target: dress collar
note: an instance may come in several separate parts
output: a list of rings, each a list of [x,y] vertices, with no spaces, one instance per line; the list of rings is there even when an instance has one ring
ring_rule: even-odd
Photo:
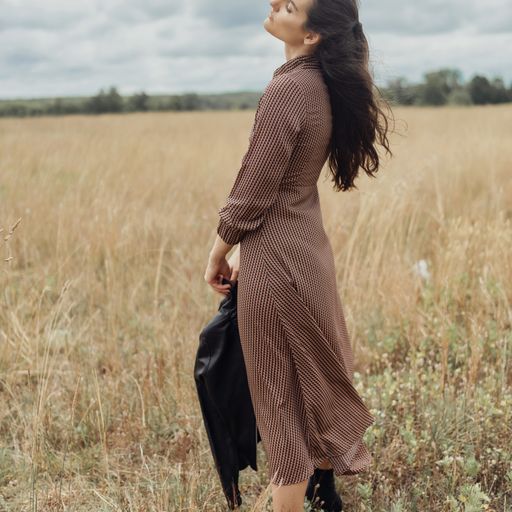
[[[315,54],[306,54],[304,55],[300,55],[289,59],[275,70],[273,74],[273,77],[286,73],[300,66],[307,68],[320,68],[321,66],[319,60]]]

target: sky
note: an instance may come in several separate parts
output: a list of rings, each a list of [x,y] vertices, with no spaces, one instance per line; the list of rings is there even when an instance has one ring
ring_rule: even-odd
[[[285,62],[284,43],[263,29],[263,22],[270,10],[270,2],[259,0],[0,0],[0,98],[18,98],[88,96],[114,85],[123,96],[143,91],[149,94],[213,93],[235,91],[262,91],[277,67]],[[421,82],[425,72],[446,67],[460,69],[464,81],[476,74],[503,78],[508,87],[512,82],[512,0],[360,0],[359,17],[370,46],[371,69],[376,83],[381,86],[398,77],[404,77],[410,82]]]

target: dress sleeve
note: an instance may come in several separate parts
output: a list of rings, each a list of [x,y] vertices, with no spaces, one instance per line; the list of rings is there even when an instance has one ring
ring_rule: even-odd
[[[219,218],[217,233],[227,244],[234,245],[239,242],[248,231],[256,230],[261,224],[269,208],[275,200],[281,182],[286,170],[299,133],[304,122],[306,113],[304,95],[299,85],[287,75],[280,75],[270,81],[260,99],[249,141],[249,146],[243,158],[237,175],[224,205],[218,210]]]

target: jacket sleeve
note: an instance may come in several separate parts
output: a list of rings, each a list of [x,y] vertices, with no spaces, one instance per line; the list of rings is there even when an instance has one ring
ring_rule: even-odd
[[[249,141],[249,146],[242,160],[240,168],[224,205],[218,210],[219,218],[217,233],[227,244],[234,245],[240,241],[248,231],[256,230],[261,224],[268,210],[275,200],[281,182],[286,170],[300,130],[304,123],[306,111],[304,96],[300,87],[288,75],[280,75],[272,79],[265,89],[259,103]]]

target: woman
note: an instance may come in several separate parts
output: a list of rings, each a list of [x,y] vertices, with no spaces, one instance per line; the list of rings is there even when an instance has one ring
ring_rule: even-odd
[[[337,288],[334,260],[330,243],[324,230],[316,182],[328,157],[335,190],[350,190],[361,167],[371,177],[379,169],[379,158],[375,145],[379,142],[391,156],[387,138],[388,122],[378,104],[368,65],[368,45],[358,18],[358,8],[355,0],[272,0],[270,13],[263,23],[267,31],[284,42],[287,61],[276,69],[259,102],[247,150],[225,205],[219,210],[217,233],[204,278],[218,293],[228,294],[231,284],[222,284],[222,277],[238,282],[238,322],[249,386],[259,431],[267,457],[275,511],[302,511],[308,478],[323,470],[337,475],[358,473],[370,466],[373,459],[361,439],[375,420],[353,386],[353,356]],[[238,248],[228,262],[225,255],[237,244]],[[330,510],[341,510],[339,503],[330,505]]]

